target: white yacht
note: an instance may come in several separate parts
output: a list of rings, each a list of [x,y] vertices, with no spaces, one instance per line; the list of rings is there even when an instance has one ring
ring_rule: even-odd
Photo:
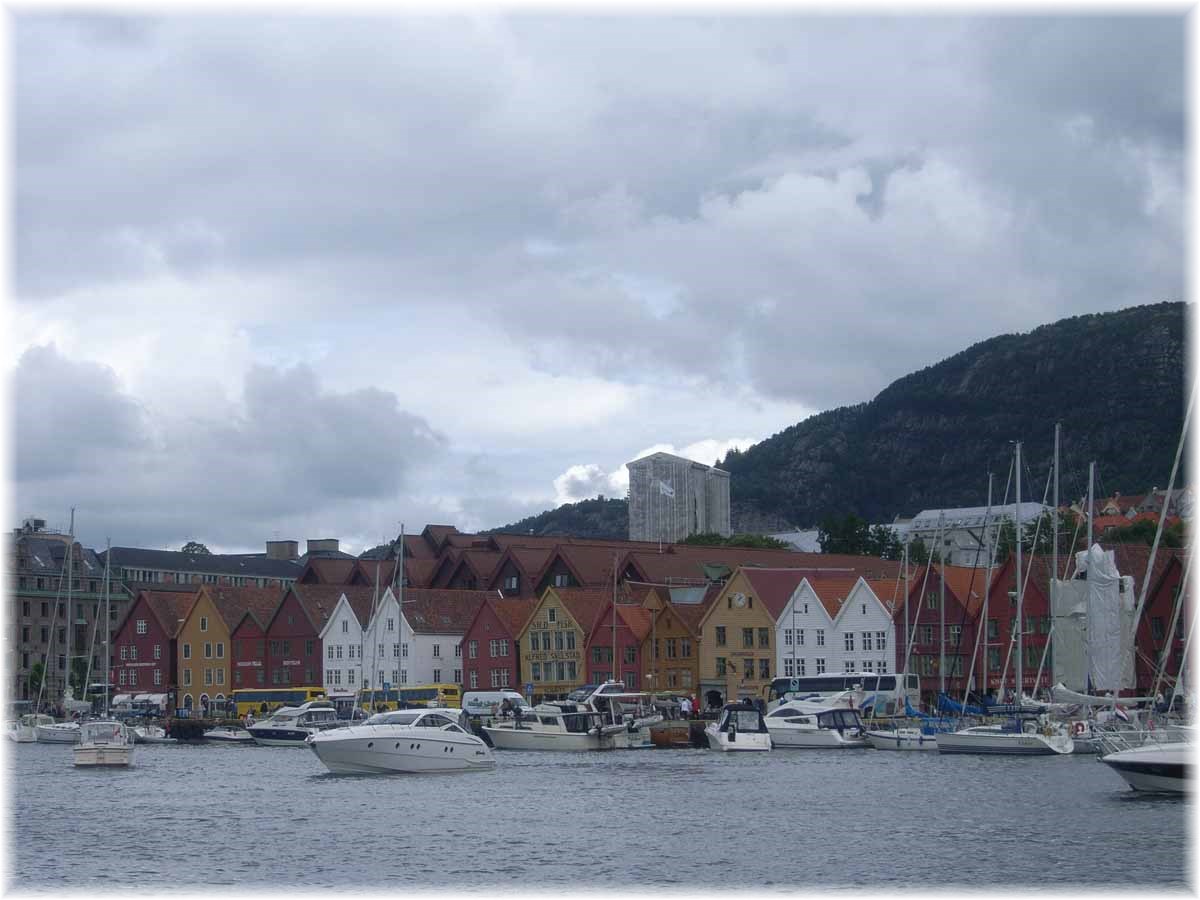
[[[1065,726],[1044,719],[1040,722],[1028,718],[1018,726],[1009,724],[976,726],[953,732],[944,732],[937,735],[937,748],[940,753],[995,754],[1002,755],[1050,755],[1071,754],[1074,750],[1074,742]]]
[[[842,707],[805,713],[797,704],[789,702],[778,707],[764,719],[774,747],[803,748],[864,748],[868,746],[861,719],[855,710]]]
[[[1136,791],[1159,793],[1186,793],[1189,783],[1193,748],[1189,742],[1176,741],[1167,743],[1147,743],[1140,746],[1111,753],[1100,757],[1100,761],[1112,768]]]
[[[269,719],[251,725],[247,730],[257,744],[268,746],[285,746],[304,747],[308,736],[324,730],[343,727],[346,723],[338,719],[333,703],[326,700],[313,700],[296,707],[282,707],[274,712]]]
[[[334,774],[368,774],[457,772],[494,769],[495,762],[490,749],[483,740],[471,733],[466,714],[459,710],[433,708],[425,710],[404,710],[384,712],[371,716],[365,723],[316,733],[307,738],[307,744],[326,767]]]
[[[937,734],[925,734],[920,727],[898,727],[891,729],[868,730],[864,733],[868,743],[875,749],[905,751],[934,751],[938,749]]]
[[[177,743],[177,739],[168,736],[165,729],[159,725],[137,725],[131,729],[135,743],[173,744]]]
[[[113,720],[94,720],[83,723],[79,728],[80,738],[78,745],[73,748],[74,766],[128,766],[133,761],[134,741],[131,732],[123,723]]]
[[[772,737],[758,708],[750,703],[726,704],[718,721],[710,724],[704,730],[710,749],[722,751],[770,751],[772,747]]]
[[[483,728],[496,749],[585,751],[614,749],[617,745],[614,735],[626,730],[626,725],[605,723],[604,716],[576,703],[564,701],[540,704],[534,707],[531,714],[522,711],[511,719],[496,721]]]
[[[203,732],[203,737],[208,740],[230,743],[246,743],[253,742],[254,738],[247,729],[238,726],[220,725]]]
[[[8,733],[9,740],[19,743],[31,743],[37,741],[36,726],[41,725],[50,725],[54,724],[53,718],[46,714],[35,714],[31,713],[23,715],[17,720],[11,724]]]
[[[50,743],[66,743],[73,744],[79,741],[80,726],[78,722],[63,722],[39,723],[35,725],[36,741]]]

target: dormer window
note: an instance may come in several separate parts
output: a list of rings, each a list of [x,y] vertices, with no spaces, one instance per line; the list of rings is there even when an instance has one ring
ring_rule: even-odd
[[[551,607],[547,609],[547,619],[549,623],[556,623],[556,608]]]
[[[205,633],[208,629],[208,621],[207,617],[200,617],[200,631]]]

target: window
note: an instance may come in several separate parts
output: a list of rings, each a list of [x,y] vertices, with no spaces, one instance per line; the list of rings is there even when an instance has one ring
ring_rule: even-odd
[[[348,620],[344,620],[341,622],[342,630],[343,635],[348,633]]]
[[[128,673],[128,682],[130,686],[136,685],[137,681],[137,669],[131,669]]]
[[[536,653],[539,649],[539,638],[537,632],[530,632],[529,636],[530,650]]]
[[[407,684],[407,670],[402,668],[399,672],[399,682],[402,684]],[[397,672],[393,669],[393,676],[394,678]]]
[[[400,658],[401,647],[399,643],[394,643],[392,653],[393,658]]]
[[[567,637],[566,640],[566,650],[574,650],[576,646],[576,641],[575,632],[573,630],[566,632]],[[507,641],[504,641],[505,650],[507,647]],[[506,651],[504,655],[508,655]]]
[[[864,602],[861,606],[861,612],[863,616],[865,616],[867,612],[866,605]]]
[[[478,652],[478,640],[471,640],[468,644],[468,658],[473,659],[477,658]],[[489,644],[489,656],[495,656],[495,641],[491,641]]]
[[[743,647],[747,649],[752,649],[754,645],[754,632],[753,628],[742,628],[742,635]]]
[[[794,660],[789,656],[784,658],[784,677],[793,677],[795,673],[794,670]]]
[[[770,660],[767,658],[759,658],[759,678],[762,680],[770,680]]]
[[[509,641],[506,639],[499,639],[499,652],[497,655],[505,658],[509,656]],[[574,648],[574,632],[568,632],[569,642],[568,650]]]
[[[335,651],[334,645],[327,645],[327,659],[333,660]],[[341,647],[338,645],[338,649],[340,652]]]
[[[541,646],[542,650],[550,651],[551,647],[551,631],[541,631],[542,639]]]
[[[547,621],[552,624],[556,622],[556,614],[557,610],[553,607],[547,607]]]
[[[665,641],[665,646],[666,658],[671,659],[677,658],[677,642],[675,638],[667,638]]]
[[[183,672],[183,683],[185,687],[191,686],[192,682],[192,673],[190,668],[186,668]]]
[[[876,649],[882,651],[887,649],[887,631],[878,631],[876,634]]]
[[[204,685],[209,686],[213,684],[213,674],[210,668],[206,667],[204,670]]]
[[[692,653],[691,640],[685,637],[680,639],[680,657],[686,659],[691,657]]]
[[[805,676],[806,672],[806,662],[804,658],[797,658],[798,671],[797,676]]]
[[[798,646],[805,646],[805,629],[801,628],[802,629],[797,629],[796,638],[796,642]]]
[[[935,592],[928,592],[926,595],[926,609],[934,610],[938,609],[938,594]]]
[[[793,646],[794,634],[793,629],[786,629],[784,632],[784,646],[789,647]]]
[[[23,601],[22,606],[22,615],[26,617],[30,617],[30,601]]]
[[[575,681],[577,677],[576,670],[576,665],[575,661],[567,661],[567,672],[569,680]],[[507,670],[504,670],[502,676],[502,686],[508,686],[508,674]]]
[[[437,659],[441,657],[440,644],[432,644],[432,654],[433,658]],[[440,678],[434,678],[434,683],[440,682]]]
[[[137,660],[137,645],[130,645],[130,660]]]
[[[821,647],[825,646],[825,633],[824,629],[816,629],[816,646]],[[821,671],[823,672],[823,667]]]
[[[191,659],[191,649],[189,643],[185,643],[183,647],[182,659]]]
[[[849,673],[854,672],[855,670],[854,662],[847,659],[844,663],[844,672]]]
[[[205,633],[208,629],[208,621],[207,617],[200,617],[200,631]]]
[[[531,665],[531,677],[533,681],[541,681],[541,667],[540,662],[534,661]]]
[[[715,629],[715,646],[726,646],[726,628],[723,626],[717,626]]]
[[[743,677],[747,679],[753,679],[754,675],[754,658],[745,658],[743,661]]]
[[[758,647],[761,649],[769,649],[770,645],[770,628],[758,628]]]
[[[956,645],[961,640],[962,632],[962,625],[951,625],[949,628],[949,640]]]
[[[212,650],[213,650],[211,642],[205,642],[204,647],[204,659],[211,659],[213,656]]]
[[[312,656],[315,648],[313,639],[306,639],[305,644],[305,650],[304,652],[306,656]],[[221,655],[220,648],[217,655],[219,659]],[[222,647],[219,643],[218,648]]]
[[[851,652],[855,650],[855,642],[853,633],[846,633],[844,636],[844,649]]]
[[[556,631],[554,635],[555,639],[555,649],[560,651],[564,649],[564,632],[560,631]]]
[[[814,660],[815,666],[815,674],[820,675],[825,673],[825,658],[817,658]]]
[[[392,633],[395,629],[395,622],[394,618],[387,618],[387,631]]]
[[[377,657],[380,658],[384,657],[385,653],[385,647],[384,643],[378,643],[378,652]]]
[[[921,628],[921,643],[926,644],[932,644],[934,641],[934,625],[923,625]]]
[[[472,670],[469,674],[469,687],[475,690],[478,686],[478,671]],[[493,687],[497,686],[493,678]]]
[[[356,670],[352,668],[347,671],[347,681],[349,685],[356,685]]]
[[[455,658],[462,658],[462,649],[461,642],[455,643]],[[458,681],[462,681],[459,678]]]
[[[138,619],[136,622],[136,634],[143,635],[147,633],[147,621],[144,619]]]
[[[500,687],[500,669],[490,669],[490,680],[492,688]],[[471,673],[472,679],[472,687],[474,687],[477,680],[475,671]]]
[[[862,640],[862,650],[869,650],[873,649],[872,644],[872,636],[871,632],[865,632],[861,634]]]
[[[216,684],[219,685],[224,685],[224,668],[218,668],[215,670]]]
[[[568,586],[570,582],[568,573],[563,573],[554,575],[553,583],[555,587],[563,587]]]
[[[128,658],[128,648],[126,645],[122,645],[120,649],[120,657],[122,661],[127,660]]]
[[[433,672],[432,678],[435,683],[440,683],[442,679],[441,678],[441,669],[435,668]]]
[[[153,672],[153,684],[157,686],[161,685],[162,681],[162,675],[160,669],[155,669]]]
[[[633,665],[636,661],[636,648],[630,646],[625,648],[624,653],[624,660],[626,664]]]
[[[505,577],[504,586],[504,590],[517,590],[519,586],[519,577],[516,575],[510,575]]]

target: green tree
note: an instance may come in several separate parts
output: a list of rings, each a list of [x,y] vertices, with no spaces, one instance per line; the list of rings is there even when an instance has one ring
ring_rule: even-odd
[[[69,683],[73,689],[74,695],[76,699],[83,699],[86,697],[88,666],[86,658],[80,657],[76,657],[71,660],[69,679]]]
[[[181,548],[181,552],[202,555],[211,555],[209,549],[202,543],[195,541],[189,541]]]
[[[918,537],[909,542],[909,552],[908,556],[910,564],[923,565],[929,561],[931,555],[929,550],[922,538]]]
[[[1143,543],[1149,546],[1153,544],[1158,525],[1157,520],[1147,519],[1141,519],[1121,528],[1116,529],[1110,536],[1111,541],[1122,543]],[[1172,548],[1183,547],[1183,536],[1182,521],[1164,529],[1161,546]]]
[[[866,543],[865,551],[867,555],[889,560],[898,560],[903,558],[903,546],[892,529],[884,525],[875,525],[870,528]]]
[[[866,555],[870,533],[870,525],[856,515],[851,513],[843,517],[829,516],[821,522],[818,529],[818,540],[822,553],[834,553],[856,555]]]
[[[32,664],[30,669],[27,680],[30,697],[37,697],[42,688],[42,683],[45,677],[45,668],[43,663],[39,661]]]

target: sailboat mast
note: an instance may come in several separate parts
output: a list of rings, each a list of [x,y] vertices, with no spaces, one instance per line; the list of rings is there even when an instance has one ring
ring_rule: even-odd
[[[993,473],[988,472],[988,513],[985,517],[985,526],[983,530],[983,538],[986,543],[987,551],[987,571],[983,594],[983,602],[981,624],[983,631],[982,687],[981,696],[986,696],[988,689],[988,667],[989,661],[988,642],[988,606],[991,584],[993,556],[993,542],[988,538],[987,520],[990,516],[993,498]]]
[[[1016,701],[1018,710],[1022,702],[1023,680],[1022,655],[1023,641],[1022,545],[1021,477],[1021,442],[1017,441],[1015,449],[1016,488],[1015,538],[1016,550],[1016,635],[1015,688]]]
[[[941,564],[940,576],[939,613],[939,693],[945,693],[945,544],[945,538],[940,540],[939,553]],[[939,533],[943,530],[944,510],[940,510],[939,515]]]
[[[109,718],[109,682],[111,661],[110,640],[110,574],[111,552],[111,539],[106,539],[106,554],[104,576],[104,591],[105,595],[104,610],[105,633],[104,650],[105,675],[104,680],[104,717]]]
[[[74,519],[75,509],[71,507],[71,513],[67,554],[67,574],[66,613],[65,617],[66,631],[65,681],[64,696],[70,689],[70,681],[72,665],[73,634],[72,593],[73,571],[74,527]]]
[[[612,636],[613,654],[613,680],[619,680],[617,677],[618,667],[617,658],[617,611],[616,607],[617,599],[617,577],[618,557],[614,551],[613,582]]]
[[[1043,653],[1043,661],[1052,641],[1057,607],[1056,599],[1057,589],[1057,582],[1060,576],[1058,568],[1059,506],[1060,442],[1061,430],[1061,423],[1055,423],[1055,434],[1053,472],[1054,476],[1052,522],[1052,571],[1049,588],[1050,608],[1050,627],[1046,642],[1046,648]],[[1053,672],[1047,683],[1054,684]],[[1043,666],[1039,663],[1039,678]]]
[[[906,538],[904,549],[904,569],[905,593],[903,606],[905,650],[903,671],[905,695],[907,696],[907,668],[911,643],[909,636],[909,604],[911,593],[909,570],[909,553],[911,534],[911,529]]]
[[[1087,520],[1088,524],[1087,541],[1087,549],[1090,550],[1093,542],[1094,498],[1094,489],[1095,461],[1092,461],[1089,466],[1088,497]]]

